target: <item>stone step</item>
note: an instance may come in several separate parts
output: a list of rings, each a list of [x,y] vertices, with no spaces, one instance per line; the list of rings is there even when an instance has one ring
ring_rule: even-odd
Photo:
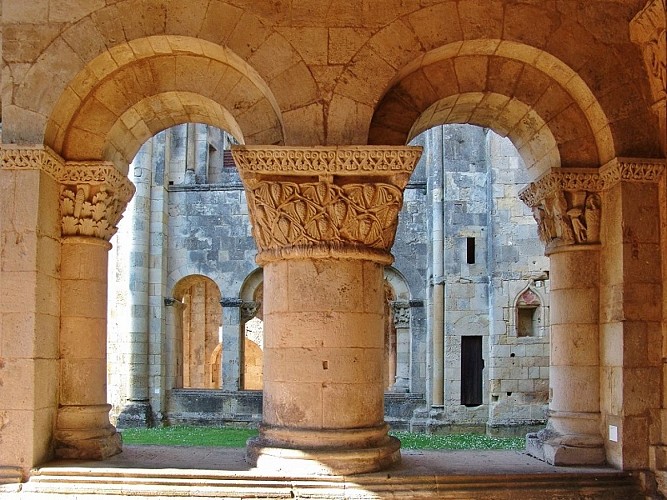
[[[476,475],[394,475],[390,472],[351,476],[291,477],[263,476],[254,474],[194,469],[141,469],[50,467],[44,470],[35,469],[27,483],[0,487],[0,500],[8,500],[74,498],[78,500],[98,500],[125,497],[140,499],[168,499],[185,498],[209,499],[232,498],[298,498],[309,499],[422,498],[494,500],[517,499],[615,499],[632,500],[646,497],[641,494],[637,477],[628,472],[572,473],[504,474]]]

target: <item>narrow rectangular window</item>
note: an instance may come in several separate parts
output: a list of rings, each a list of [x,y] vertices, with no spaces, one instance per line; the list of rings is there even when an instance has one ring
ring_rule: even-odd
[[[468,237],[467,239],[466,237],[467,244],[466,248],[467,252],[467,256],[466,260],[467,264],[474,264],[475,262],[475,238],[473,237]]]
[[[484,365],[484,361],[482,355],[482,336],[463,336],[461,339],[461,404],[469,407],[474,406],[478,406],[483,403],[482,392],[483,381],[482,378]]]

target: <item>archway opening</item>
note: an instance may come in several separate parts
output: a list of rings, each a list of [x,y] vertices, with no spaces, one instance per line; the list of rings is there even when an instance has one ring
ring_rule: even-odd
[[[414,240],[415,222],[423,218],[427,236],[422,240],[427,248],[423,274],[424,283],[416,286],[408,277],[409,288],[425,298],[425,326],[413,325],[412,363],[422,362],[414,353],[422,349],[428,350],[434,369],[428,376],[411,381],[417,387],[426,387],[427,404],[432,408],[431,421],[422,427],[431,432],[471,430],[495,434],[520,435],[545,424],[548,401],[549,343],[548,314],[549,266],[531,211],[517,196],[530,177],[520,153],[511,141],[486,128],[472,125],[448,124],[431,127],[415,137],[411,143],[424,146],[423,158],[406,190],[406,213],[402,213],[395,248],[395,267],[410,278],[415,254],[404,242]],[[540,294],[540,335],[522,336],[516,323],[524,321],[524,303],[516,298],[530,288]],[[442,374],[442,387],[435,385],[438,374]],[[420,202],[424,207],[420,216],[415,208]],[[438,286],[443,299],[437,300]],[[415,417],[413,427],[420,427]]]

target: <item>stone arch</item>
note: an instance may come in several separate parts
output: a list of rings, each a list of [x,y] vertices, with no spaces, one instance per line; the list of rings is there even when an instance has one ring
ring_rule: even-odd
[[[279,106],[267,84],[251,66],[228,49],[196,38],[165,36],[152,36],[115,46],[94,58],[71,79],[55,104],[46,124],[44,143],[69,160],[113,159],[122,171],[145,140],[159,131],[180,123],[199,121],[227,130],[241,142],[280,143],[285,139]]]
[[[241,307],[240,330],[239,334],[240,360],[241,371],[240,376],[240,388],[246,390],[261,390],[263,386],[262,366],[263,362],[263,312],[262,308],[263,298],[263,268],[257,268],[250,273],[243,282],[240,292]]]
[[[220,371],[221,366],[215,367],[209,362],[214,358],[215,351],[222,349],[221,328],[222,318],[221,295],[217,284],[211,279],[202,275],[189,275],[177,282],[173,288],[173,297],[182,303],[182,313],[181,330],[177,336],[179,346],[176,350],[182,358],[182,387],[187,388],[213,389],[221,386],[212,385],[214,381],[221,385]]]
[[[226,130],[242,142],[282,143],[284,134],[279,107],[267,85],[254,69],[230,50],[195,38],[163,36],[154,36],[114,46],[91,61],[70,81],[53,108],[46,125],[45,143],[68,160],[97,159],[116,160],[117,165],[123,170],[146,139],[161,130],[183,122],[200,121]]]
[[[317,86],[304,60],[309,53],[297,50],[299,34],[288,30],[277,30],[267,25],[261,16],[243,7],[221,0],[198,0],[188,3],[187,9],[178,0],[166,0],[157,4],[140,0],[121,0],[109,5],[76,5],[65,15],[71,24],[61,31],[44,36],[46,44],[28,49],[34,52],[35,64],[21,81],[17,81],[7,98],[27,122],[20,130],[6,129],[9,141],[42,143],[47,122],[70,109],[58,110],[56,101],[65,93],[68,101],[81,99],[81,95],[73,94],[69,84],[78,76],[91,83],[107,70],[126,63],[127,55],[116,51],[116,47],[129,47],[130,57],[150,57],[152,53],[165,54],[180,52],[183,42],[210,53],[223,47],[254,68],[257,75],[274,91],[270,94],[286,113],[288,126],[297,142],[302,137],[318,136],[304,143],[318,143],[320,131],[308,125],[303,115],[322,121],[323,104],[317,98]],[[267,130],[261,137],[246,137],[246,143],[265,144],[279,143]],[[266,108],[253,113],[256,125],[260,124]],[[295,80],[300,82],[298,86],[292,85]],[[44,143],[54,142],[52,137]]]
[[[367,139],[371,144],[390,143],[364,133],[363,127],[376,119],[380,102],[407,75],[440,59],[458,60],[458,69],[473,76],[504,72],[509,93],[498,92],[510,98],[523,69],[515,63],[549,74],[552,81],[552,98],[561,98],[562,90],[569,94],[587,117],[599,159],[598,167],[616,156],[660,156],[659,137],[641,123],[655,123],[656,118],[648,112],[649,103],[644,97],[649,87],[649,78],[635,49],[625,39],[611,45],[607,42],[608,30],[602,28],[610,20],[619,33],[628,30],[622,19],[628,19],[635,13],[629,5],[615,5],[616,12],[604,20],[592,9],[573,17],[566,9],[551,4],[517,5],[496,1],[480,4],[466,1],[439,3],[422,7],[404,6],[396,9],[397,14],[358,47],[334,89],[328,119],[329,143],[359,143]],[[419,75],[425,89],[415,95],[416,100],[428,99],[431,92],[449,83],[458,83],[457,79],[442,80],[440,85],[433,86],[424,75]],[[464,59],[477,56],[496,56],[513,61],[502,69],[489,65]],[[575,158],[570,158],[577,146],[571,143],[562,164],[566,166],[584,166]],[[383,134],[393,140],[392,144],[403,144],[407,138],[384,129]],[[418,112],[424,110],[447,93],[426,103],[418,102]],[[442,29],[442,19],[447,19],[447,29]],[[604,49],[605,57],[601,61],[599,55]],[[536,87],[532,91],[541,93],[543,89]],[[552,117],[542,116],[546,123]],[[629,137],[637,139],[633,145]]]
[[[551,168],[561,166],[598,167],[613,158],[615,154],[609,122],[602,108],[585,82],[573,69],[547,52],[522,44],[500,40],[470,40],[439,47],[399,70],[375,111],[369,132],[369,143],[405,143],[419,133],[435,125],[446,123],[468,123],[491,128],[500,135],[509,137],[518,149],[528,169],[531,178],[535,179]]]

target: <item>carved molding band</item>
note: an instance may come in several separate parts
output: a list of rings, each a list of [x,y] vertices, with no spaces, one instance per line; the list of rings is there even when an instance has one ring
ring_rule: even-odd
[[[397,187],[382,183],[337,185],[331,182],[302,183],[269,181],[259,181],[247,190],[250,211],[253,218],[253,233],[261,253],[273,253],[277,257],[285,257],[284,251],[289,249],[302,251],[337,251],[342,249],[357,250],[367,249],[380,255],[387,253],[393,243],[398,222],[398,214],[402,205],[402,192]]]
[[[422,152],[420,147],[353,146],[305,147],[300,148],[276,146],[272,147],[234,146],[232,152],[236,164],[240,170],[249,173],[266,173],[296,175],[302,174],[309,175],[327,174],[332,175],[358,174],[362,173],[370,175],[405,174],[409,176]]]
[[[125,207],[131,198],[135,189],[133,184],[125,177],[119,173],[111,163],[100,164],[68,163],[68,167],[62,180],[60,201],[62,220],[62,236],[84,236],[100,238],[108,241],[117,231],[117,224]]]
[[[48,147],[31,148],[9,145],[3,145],[0,150],[1,166],[4,169],[20,169],[41,170],[59,182],[63,176],[65,171],[65,163],[59,156]]]
[[[538,234],[548,253],[559,247],[571,245],[592,244],[599,243],[602,204],[600,193],[614,186],[620,182],[659,182],[665,170],[665,160],[639,160],[616,158],[597,171],[581,169],[565,169],[552,171],[520,192],[519,197],[533,210],[533,214],[538,226]]]
[[[667,162],[659,159],[651,160],[615,158],[598,170],[565,168],[552,171],[528,186],[519,193],[519,198],[531,208],[557,190],[574,191],[582,190],[600,192],[610,188],[621,181],[640,182],[657,182],[664,173]]]

